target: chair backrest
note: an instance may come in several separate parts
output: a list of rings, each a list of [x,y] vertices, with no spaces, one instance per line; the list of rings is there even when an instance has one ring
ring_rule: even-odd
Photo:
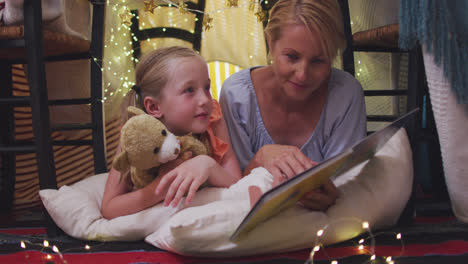
[[[196,3],[189,1],[185,2],[187,10],[195,15],[194,29],[191,31],[184,29],[173,27],[158,27],[143,29],[141,28],[139,18],[139,10],[130,10],[133,15],[131,21],[132,23],[130,27],[133,35],[132,40],[132,45],[134,52],[134,57],[138,59],[141,55],[141,48],[140,41],[156,38],[174,38],[183,40],[192,44],[194,50],[201,51],[201,38],[203,27],[203,23],[205,4],[205,0],[200,0]],[[163,7],[173,8],[175,12],[179,12],[176,5],[159,5]]]

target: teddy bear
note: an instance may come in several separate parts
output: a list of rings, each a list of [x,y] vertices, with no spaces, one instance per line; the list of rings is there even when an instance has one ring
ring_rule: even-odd
[[[121,172],[121,180],[129,175],[126,171],[130,170],[130,178],[135,188],[142,188],[154,180],[162,166],[179,157],[183,157],[187,151],[192,151],[192,156],[201,155],[209,155],[211,151],[208,141],[204,140],[205,144],[190,134],[178,137],[171,133],[161,121],[138,108],[131,106],[127,109],[130,118],[121,129],[120,139],[121,151],[114,159],[113,164],[113,168]]]

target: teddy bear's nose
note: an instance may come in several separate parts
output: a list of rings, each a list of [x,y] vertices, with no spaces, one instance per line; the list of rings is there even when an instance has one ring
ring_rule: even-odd
[[[178,155],[180,150],[178,149],[180,148],[176,148],[174,151],[174,154],[177,155]]]

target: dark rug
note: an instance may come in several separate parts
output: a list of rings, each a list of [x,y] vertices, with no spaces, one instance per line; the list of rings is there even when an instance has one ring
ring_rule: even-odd
[[[114,264],[125,263],[165,263],[169,264],[190,263],[248,263],[265,264],[288,263],[348,263],[352,264],[363,263],[390,263],[401,264],[464,263],[468,263],[468,225],[457,221],[452,217],[420,217],[417,222],[405,227],[398,227],[374,232],[372,235],[366,234],[341,243],[320,248],[314,255],[313,260],[309,259],[312,248],[293,252],[234,258],[198,258],[182,256],[162,250],[142,241],[132,242],[99,242],[78,240],[64,234],[54,237],[48,237],[43,227],[33,228],[8,228],[0,229],[0,263],[110,263]]]

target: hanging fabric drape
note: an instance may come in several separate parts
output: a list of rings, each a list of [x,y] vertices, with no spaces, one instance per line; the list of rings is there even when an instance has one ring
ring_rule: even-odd
[[[450,81],[452,91],[456,94],[457,102],[466,105],[465,109],[468,113],[468,17],[465,12],[468,10],[468,1],[464,0],[452,0],[448,1],[432,0],[400,0],[399,24],[400,22],[399,44],[401,48],[408,49],[413,47],[418,43],[424,45],[429,53],[433,54],[436,64],[441,65],[444,72],[444,76]]]

